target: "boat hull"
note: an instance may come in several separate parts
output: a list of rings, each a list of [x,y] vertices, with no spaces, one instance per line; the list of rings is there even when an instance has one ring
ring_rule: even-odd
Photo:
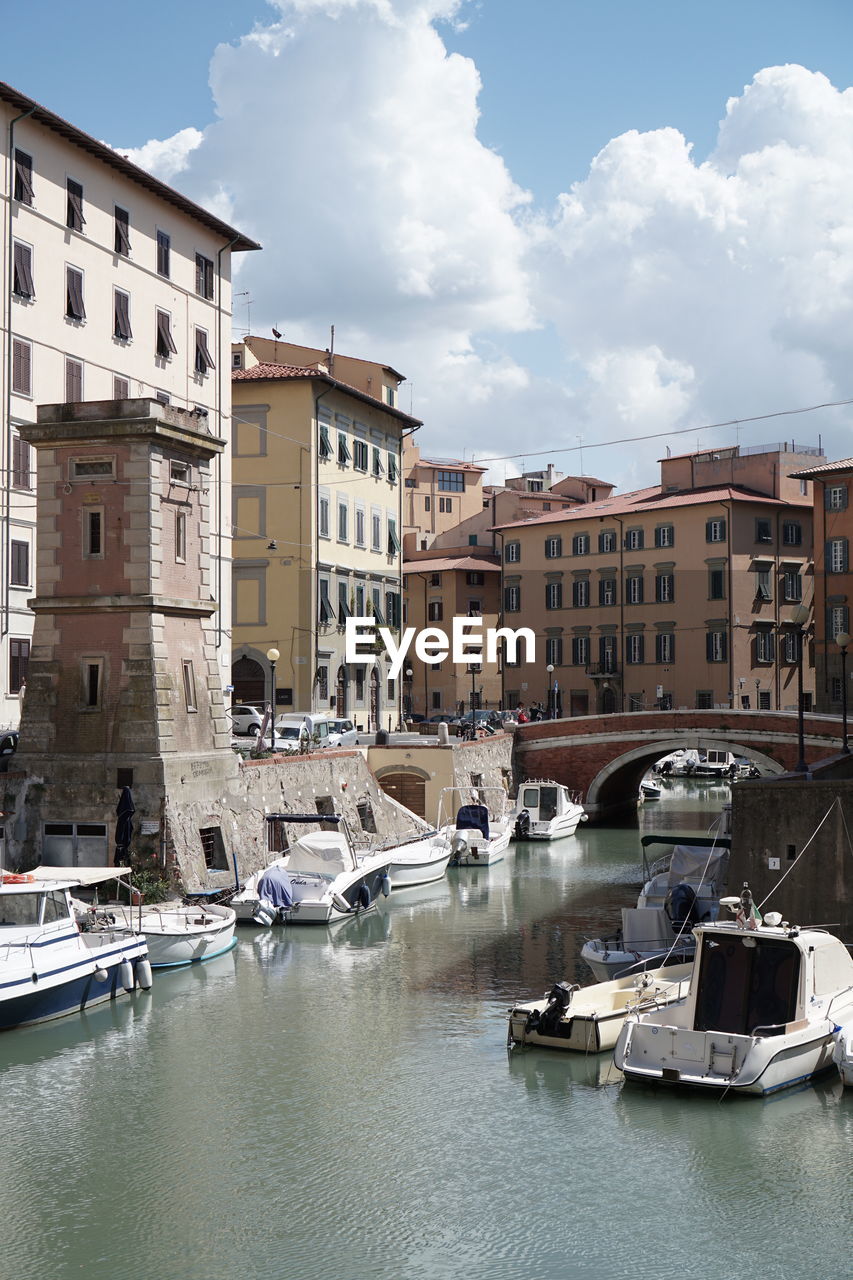
[[[582,808],[579,812],[562,816],[547,822],[531,822],[529,831],[524,838],[530,840],[549,841],[569,837],[574,835],[580,822],[586,817]]]
[[[81,943],[76,955],[63,948],[53,957],[38,957],[36,972],[31,965],[16,975],[4,971],[0,989],[0,1030],[7,1030],[53,1020],[83,1011],[98,1004],[116,999],[126,993],[121,977],[121,965],[126,960],[131,963],[135,988],[136,970],[140,961],[147,957],[148,949],[144,938],[131,935],[100,947],[85,946]],[[102,981],[95,974],[99,969],[107,972]]]
[[[439,859],[433,858],[420,861],[391,861],[388,872],[392,891],[415,887],[436,882],[444,877],[450,860],[449,848]]]
[[[159,935],[149,931],[145,934],[148,941],[150,962],[153,968],[168,967],[178,967],[208,960],[230,951],[237,944],[234,935],[236,919],[227,924],[201,934],[185,936],[163,934]]]
[[[508,825],[505,830],[492,835],[487,840],[475,831],[464,830],[460,833],[467,838],[467,848],[452,855],[451,866],[489,866],[503,859],[509,846],[512,832]],[[451,838],[455,831],[450,831]]]

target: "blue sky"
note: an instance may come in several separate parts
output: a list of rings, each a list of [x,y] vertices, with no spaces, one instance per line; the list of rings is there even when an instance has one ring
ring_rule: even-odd
[[[35,3],[6,12],[2,77],[94,135],[128,150],[161,139],[144,161],[203,203],[210,201],[266,247],[239,268],[257,332],[282,324],[293,339],[321,342],[334,322],[342,349],[387,360],[409,374],[412,409],[425,419],[434,451],[513,452],[520,434],[541,444],[585,438],[587,469],[644,482],[659,446],[596,455],[593,442],[657,428],[683,432],[702,423],[853,396],[845,381],[853,298],[847,234],[853,195],[843,175],[853,168],[853,102],[841,93],[853,80],[853,7],[845,0],[719,0],[714,6],[670,0],[466,0],[454,11],[454,0],[283,0],[275,4],[152,0],[144,8],[87,0],[77,5]],[[851,452],[847,410],[807,418],[804,438],[823,432],[831,452]],[[188,127],[205,132],[184,149],[167,140]],[[772,424],[740,438],[764,440],[791,432]],[[729,98],[740,100],[720,140],[717,131]],[[758,74],[791,63],[804,69],[795,73]],[[255,26],[264,29],[264,41],[244,39]]]

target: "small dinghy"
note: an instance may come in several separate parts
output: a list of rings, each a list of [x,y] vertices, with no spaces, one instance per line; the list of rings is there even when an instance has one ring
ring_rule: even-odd
[[[81,927],[90,931],[119,924],[128,928],[134,928],[146,937],[151,968],[178,967],[195,963],[221,955],[237,945],[234,937],[236,914],[232,908],[216,904],[193,906],[176,901],[134,907],[116,903],[107,903],[91,906],[75,901],[75,912]]]
[[[509,1010],[508,1046],[533,1045],[585,1053],[599,1053],[613,1048],[628,1013],[658,1009],[682,999],[686,994],[692,965],[682,964],[580,988],[561,981],[540,999],[518,1004]]]

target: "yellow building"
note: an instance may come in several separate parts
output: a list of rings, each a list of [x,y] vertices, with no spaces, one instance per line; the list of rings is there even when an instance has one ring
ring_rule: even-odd
[[[345,661],[345,622],[350,616],[369,616],[397,631],[401,622],[402,441],[420,422],[395,407],[401,376],[387,366],[286,343],[249,338],[232,349],[234,423],[233,458],[234,619],[232,653],[233,702],[264,703],[270,699],[272,671],[268,650],[278,651],[275,667],[275,711],[315,711],[350,718],[366,729],[397,727],[401,712],[401,682],[387,679],[389,663],[384,651],[372,666]]]

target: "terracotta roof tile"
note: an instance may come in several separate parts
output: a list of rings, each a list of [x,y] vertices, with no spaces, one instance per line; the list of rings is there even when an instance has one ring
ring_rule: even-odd
[[[544,525],[566,521],[589,521],[613,515],[639,515],[643,513],[730,501],[760,503],[778,507],[812,507],[811,499],[805,498],[801,501],[777,499],[742,487],[724,487],[667,494],[658,486],[644,489],[556,512],[551,512],[525,520],[494,526],[498,529],[516,528],[534,525]]]
[[[297,366],[262,362],[250,367],[232,370],[232,382],[321,380],[350,394],[364,402],[375,406],[404,422],[418,426],[422,425],[421,421],[348,384],[333,377],[327,372],[312,366]]]

